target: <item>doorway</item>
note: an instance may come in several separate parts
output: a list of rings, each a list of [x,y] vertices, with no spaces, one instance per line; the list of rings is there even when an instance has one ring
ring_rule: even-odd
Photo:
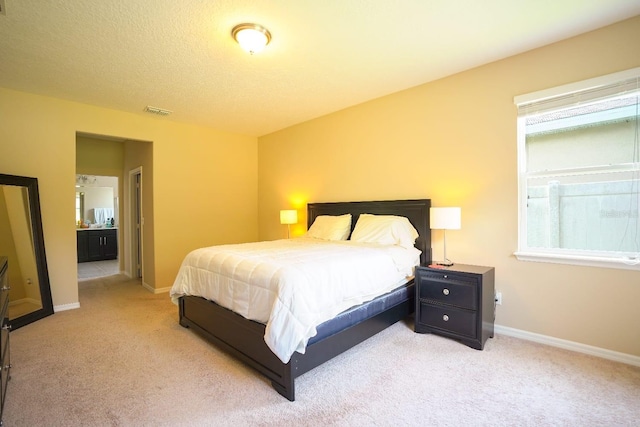
[[[151,219],[149,230],[145,228],[145,214],[153,219],[153,206],[143,207],[143,203],[148,203],[147,193],[152,190],[153,158],[153,145],[151,141],[134,140],[127,138],[76,132],[76,172],[108,176],[118,176],[119,198],[115,200],[115,208],[121,217],[116,219],[117,226],[119,273],[140,281],[143,286],[153,289],[152,285],[145,284],[144,280],[149,275],[153,277],[153,224]],[[106,271],[95,274],[104,274],[113,272],[105,262],[98,266]],[[151,249],[145,252],[143,242]],[[149,185],[144,185],[145,180]]]
[[[118,242],[120,222],[119,213],[119,178],[115,176],[103,176],[83,174],[77,174],[76,179],[76,219],[77,257],[78,279],[83,280],[116,275],[121,273],[119,258],[120,248]]]

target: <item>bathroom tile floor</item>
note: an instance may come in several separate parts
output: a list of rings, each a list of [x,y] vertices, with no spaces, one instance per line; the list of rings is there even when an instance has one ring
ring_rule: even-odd
[[[116,260],[98,261],[78,263],[78,280],[92,279],[93,278],[120,274],[119,265],[119,260],[115,259]]]

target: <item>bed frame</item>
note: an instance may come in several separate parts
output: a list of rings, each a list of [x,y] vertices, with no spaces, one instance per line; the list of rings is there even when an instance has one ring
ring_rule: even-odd
[[[204,298],[191,296],[184,296],[179,299],[180,325],[191,328],[221,348],[255,369],[268,378],[277,392],[291,401],[295,400],[295,378],[303,374],[358,344],[411,314],[414,310],[414,292],[409,292],[407,299],[376,315],[308,345],[304,354],[295,352],[288,363],[284,364],[268,347],[264,341],[265,325],[247,319]],[[430,199],[389,201],[313,203],[308,204],[308,227],[318,215],[329,215],[352,214],[352,232],[360,213],[399,215],[407,217],[420,234],[415,246],[422,251],[421,263],[431,261],[431,237],[429,225]],[[407,286],[414,286],[412,280]]]

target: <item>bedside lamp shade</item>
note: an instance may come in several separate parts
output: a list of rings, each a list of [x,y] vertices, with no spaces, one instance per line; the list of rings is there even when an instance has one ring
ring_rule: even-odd
[[[430,229],[439,229],[448,230],[461,228],[461,208],[457,207],[442,207],[438,208],[430,208]]]
[[[297,215],[297,210],[281,210],[280,213],[280,223],[284,225],[287,225],[287,238],[291,237],[290,236],[290,226],[291,224],[295,224],[298,222]]]
[[[461,208],[457,207],[444,207],[438,208],[432,207],[430,210],[430,229],[443,229],[443,240],[444,246],[443,257],[443,261],[436,263],[445,266],[450,266],[454,264],[446,257],[446,230],[455,230],[461,228]]]
[[[281,210],[280,213],[280,223],[285,225],[296,224],[297,222],[297,211],[295,210]]]

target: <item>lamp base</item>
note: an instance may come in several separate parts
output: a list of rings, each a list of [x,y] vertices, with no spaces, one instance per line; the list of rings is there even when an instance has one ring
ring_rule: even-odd
[[[443,260],[439,262],[435,263],[440,266],[447,267],[454,265],[454,263],[447,258],[446,233],[446,229],[444,229],[443,232]]]

